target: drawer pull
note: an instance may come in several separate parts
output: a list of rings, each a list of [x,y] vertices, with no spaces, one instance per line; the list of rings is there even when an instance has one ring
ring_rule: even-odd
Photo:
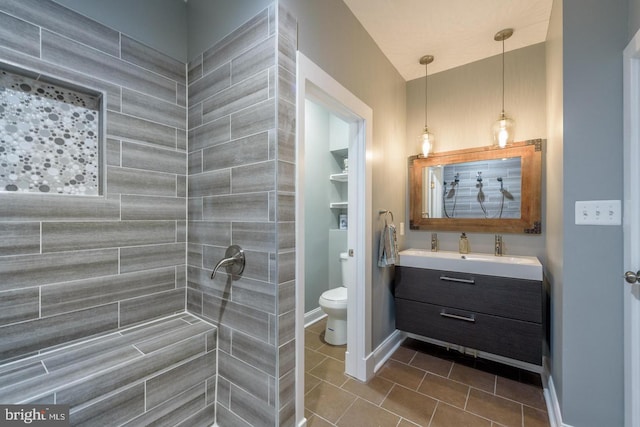
[[[439,314],[443,317],[459,320],[460,320],[473,323],[476,321],[473,315],[469,317],[465,316],[455,315],[457,314],[451,314],[444,311],[443,311]]]
[[[463,283],[471,284],[475,284],[475,280],[473,279],[465,279],[457,278],[446,276],[440,276],[440,280],[447,281]]]

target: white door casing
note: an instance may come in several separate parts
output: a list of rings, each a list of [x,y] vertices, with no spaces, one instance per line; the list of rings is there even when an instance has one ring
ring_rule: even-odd
[[[296,195],[296,419],[299,426],[305,422],[304,413],[304,265],[304,192],[298,184],[304,182],[304,171],[305,99],[309,97],[350,124],[348,203],[348,244],[354,255],[349,258],[349,275],[354,286],[348,286],[347,352],[345,359],[345,373],[365,382],[373,372],[373,357],[369,354],[371,347],[371,283],[373,256],[371,239],[372,221],[371,201],[372,197],[372,168],[371,155],[373,112],[369,107],[299,51],[297,57],[297,108],[296,177],[297,186]]]
[[[624,218],[623,222],[624,242],[624,258],[623,263],[624,271],[637,272],[640,268],[640,30],[634,37],[624,51],[623,79],[624,83],[623,94],[624,110]],[[632,285],[621,279],[624,290],[624,334],[625,420],[625,427],[640,427],[640,287],[637,283]]]

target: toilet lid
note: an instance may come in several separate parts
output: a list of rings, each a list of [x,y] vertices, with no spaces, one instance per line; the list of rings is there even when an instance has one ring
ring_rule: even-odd
[[[322,296],[324,299],[332,301],[346,301],[347,299],[347,288],[345,287],[336,287],[338,288],[331,289],[323,293]]]

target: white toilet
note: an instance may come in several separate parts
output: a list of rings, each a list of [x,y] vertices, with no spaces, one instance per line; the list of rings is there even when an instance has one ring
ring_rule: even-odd
[[[324,292],[319,299],[319,304],[323,312],[327,314],[327,324],[324,338],[327,343],[333,345],[343,345],[347,343],[347,271],[348,253],[341,253],[340,257],[342,285]]]

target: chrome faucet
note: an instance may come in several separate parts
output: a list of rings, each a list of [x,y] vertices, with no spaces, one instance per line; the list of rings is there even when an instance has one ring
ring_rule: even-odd
[[[502,256],[504,251],[502,235],[495,235],[495,242],[494,247],[495,251],[494,252],[495,256]]]
[[[437,252],[438,250],[438,242],[437,233],[432,233],[431,236],[431,251],[433,252]]]

